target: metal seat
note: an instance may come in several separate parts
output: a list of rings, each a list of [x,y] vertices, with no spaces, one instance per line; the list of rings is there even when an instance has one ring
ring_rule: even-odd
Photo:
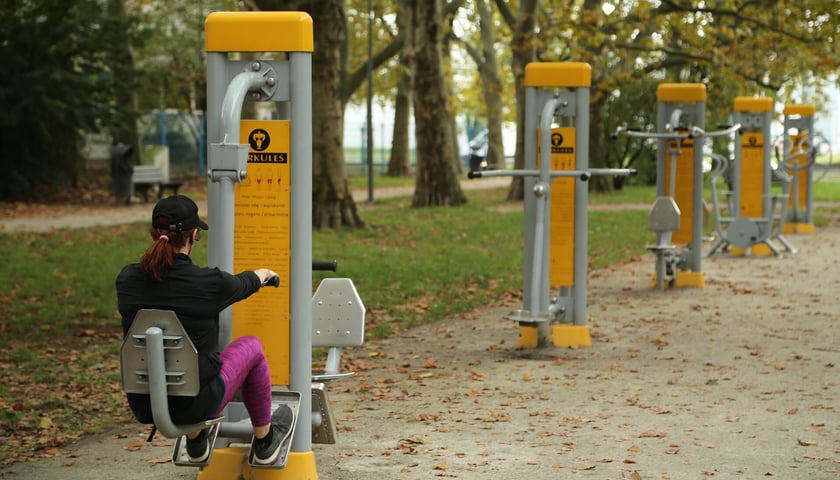
[[[172,310],[143,309],[138,312],[124,338],[120,353],[120,359],[123,389],[126,393],[147,394],[151,397],[152,412],[156,429],[167,438],[177,438],[172,460],[178,465],[205,467],[209,462],[198,463],[189,461],[186,455],[186,434],[208,428],[211,451],[218,432],[218,427],[224,416],[189,425],[176,425],[169,415],[168,396],[196,396],[200,390],[198,359],[197,351],[184,328]]]
[[[365,308],[351,279],[347,278],[327,278],[322,280],[312,299],[312,343],[314,347],[326,347],[328,351],[324,372],[312,372],[313,425],[312,438],[313,443],[328,444],[336,444],[336,428],[330,403],[326,391],[326,384],[330,381],[351,376],[355,372],[339,372],[342,346],[362,346],[364,339],[365,317]]]

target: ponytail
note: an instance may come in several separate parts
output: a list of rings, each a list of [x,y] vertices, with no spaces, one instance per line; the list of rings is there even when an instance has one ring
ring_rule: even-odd
[[[152,245],[144,252],[140,262],[140,268],[150,280],[158,282],[162,280],[164,275],[173,267],[175,252],[186,244],[186,237],[183,231],[171,231],[154,228],[150,228],[150,235],[153,241]]]

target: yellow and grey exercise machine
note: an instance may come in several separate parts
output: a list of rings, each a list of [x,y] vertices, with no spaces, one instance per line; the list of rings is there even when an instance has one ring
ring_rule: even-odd
[[[787,214],[787,198],[791,178],[780,168],[773,168],[770,129],[774,104],[772,99],[767,97],[735,97],[733,119],[739,127],[740,137],[736,138],[731,169],[723,156],[713,157],[718,161],[710,176],[710,183],[718,238],[708,252],[709,257],[719,250],[737,255],[766,255],[772,253],[779,256],[781,251],[774,241],[778,241],[788,251],[793,253],[796,249],[781,235]],[[731,173],[731,191],[725,193],[729,215],[723,216],[717,185],[720,178],[728,168]],[[774,178],[781,182],[781,193],[773,193],[771,189]]]
[[[221,417],[199,425],[177,426],[169,419],[166,395],[192,395],[198,380],[196,351],[173,312],[145,311],[134,320],[139,326],[126,339],[123,354],[142,360],[123,364],[123,377],[146,386],[151,394],[156,427],[167,437],[177,438],[173,459],[175,465],[199,467],[198,479],[318,479],[312,442],[335,443],[335,427],[324,383],[348,375],[338,371],[341,347],[362,344],[364,328],[364,307],[350,279],[325,279],[312,297],[312,226],[312,127],[311,56],[313,47],[312,20],[307,14],[298,12],[216,12],[206,18],[208,129],[208,214],[211,226],[207,264],[229,272],[271,265],[278,274],[277,289],[254,296],[220,313],[219,343],[223,347],[241,335],[255,335],[262,341],[272,376],[273,409],[283,402],[296,413],[289,437],[282,443],[282,453],[273,465],[257,465],[250,450],[252,425],[242,402],[231,402]],[[211,426],[211,456],[206,463],[190,463],[185,452],[184,433]],[[282,119],[262,122],[241,119],[244,101],[274,102]],[[329,347],[326,371],[312,375],[312,346]],[[249,51],[261,59],[238,60],[234,54]]]
[[[649,215],[649,229],[655,233],[656,243],[645,247],[656,255],[654,281],[657,288],[662,289],[666,286],[704,288],[705,282],[702,266],[703,166],[703,138],[730,135],[737,131],[737,126],[720,131],[708,132],[704,130],[706,92],[705,85],[694,83],[679,84],[665,83],[658,86],[657,132],[647,132],[621,127],[615,133],[643,139],[655,139],[657,143],[656,188],[657,197]]]
[[[814,128],[814,118],[817,108],[812,104],[786,104],[783,110],[783,157],[777,160],[780,167],[785,169],[791,178],[791,187],[788,202],[787,218],[783,228],[783,233],[814,233],[813,212],[813,197],[814,171],[813,167],[817,157],[817,149]]]
[[[525,193],[524,236],[523,309],[512,312],[505,317],[520,324],[519,346],[527,348],[547,346],[591,346],[586,309],[588,220],[587,216],[588,194],[585,182],[592,175],[628,175],[634,172],[628,169],[588,169],[589,121],[589,90],[591,83],[591,68],[587,63],[570,62],[566,63],[529,63],[525,70],[525,126],[524,169],[470,172],[470,178],[494,176],[523,176]],[[551,296],[551,287],[559,287],[558,295]]]

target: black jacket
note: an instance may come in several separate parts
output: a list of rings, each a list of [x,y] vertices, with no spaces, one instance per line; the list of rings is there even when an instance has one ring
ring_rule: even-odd
[[[130,264],[123,268],[116,279],[118,306],[125,335],[139,309],[156,309],[173,310],[188,333],[198,352],[201,388],[198,397],[169,396],[170,417],[177,424],[194,423],[207,419],[218,407],[224,392],[224,385],[218,376],[221,365],[218,349],[219,323],[218,314],[228,306],[253,294],[260,288],[260,279],[254,272],[248,271],[235,275],[224,272],[216,268],[205,268],[194,265],[188,255],[175,254],[173,267],[160,282],[150,281],[137,264]],[[129,404],[137,419],[143,423],[153,423],[149,395],[139,394],[127,394]]]

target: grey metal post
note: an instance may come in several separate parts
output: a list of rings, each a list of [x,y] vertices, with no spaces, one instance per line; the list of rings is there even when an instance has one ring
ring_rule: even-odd
[[[575,218],[574,247],[573,300],[572,321],[573,325],[587,325],[587,316],[588,226],[588,186],[578,179],[575,191],[575,204],[574,211]],[[575,128],[576,135],[575,158],[575,170],[589,170],[589,88],[575,88],[576,97]]]
[[[206,145],[209,151],[211,143],[221,143],[221,113],[222,103],[227,87],[226,69],[227,53],[207,52],[207,110],[206,114],[207,122],[207,140]],[[220,196],[218,183],[211,180],[207,171],[208,200],[207,213],[210,229],[208,233],[208,265],[216,268],[219,264],[218,246],[215,236],[219,231],[217,222],[220,214],[219,202]]]
[[[290,390],[302,392],[297,426],[292,444],[292,451],[305,452],[311,451],[312,423],[311,373],[312,369],[312,314],[311,310],[312,266],[312,128],[311,53],[295,53],[289,55],[291,67],[290,90],[291,135],[290,156],[291,180],[290,247],[292,253],[290,261],[290,277],[293,281],[290,286],[290,366]]]
[[[534,267],[533,257],[535,218],[528,213],[534,211],[536,198],[532,193],[538,178],[527,176],[523,176],[524,205],[523,236],[524,245],[523,252],[523,309],[530,312],[534,315],[538,312],[539,304],[533,304],[529,292],[538,285],[532,283],[531,274]],[[537,145],[534,140],[537,130],[537,118],[534,114],[537,109],[537,89],[533,87],[525,87],[524,150],[524,169],[536,169],[537,157]]]
[[[692,236],[688,261],[688,267],[691,272],[702,272],[701,264],[703,255],[702,249],[703,225],[702,221],[704,208],[703,195],[703,160],[704,152],[701,138],[695,138],[693,166],[693,194]],[[696,102],[693,106],[693,115],[692,122],[694,126],[700,128],[701,130],[705,128],[705,102]]]
[[[209,175],[210,181],[218,184],[217,197],[214,203],[218,212],[215,218],[215,231],[213,236],[217,249],[216,265],[220,270],[233,273],[234,245],[234,207],[235,197],[234,184],[244,178],[247,161],[248,145],[239,145],[241,112],[245,97],[251,89],[263,86],[266,80],[262,75],[252,72],[242,72],[235,76],[226,88],[220,111],[220,142],[211,144],[209,159],[210,170]],[[223,348],[232,341],[232,308],[228,307],[220,313],[220,347]]]
[[[549,301],[548,269],[546,267],[548,260],[548,249],[550,234],[549,208],[551,176],[551,126],[558,100],[553,98],[546,101],[541,111],[540,122],[540,160],[539,177],[532,192],[536,202],[535,215],[533,257],[530,294],[531,300],[531,315],[535,317],[539,314],[548,311]],[[539,338],[548,338],[548,323],[542,322],[538,324]]]

